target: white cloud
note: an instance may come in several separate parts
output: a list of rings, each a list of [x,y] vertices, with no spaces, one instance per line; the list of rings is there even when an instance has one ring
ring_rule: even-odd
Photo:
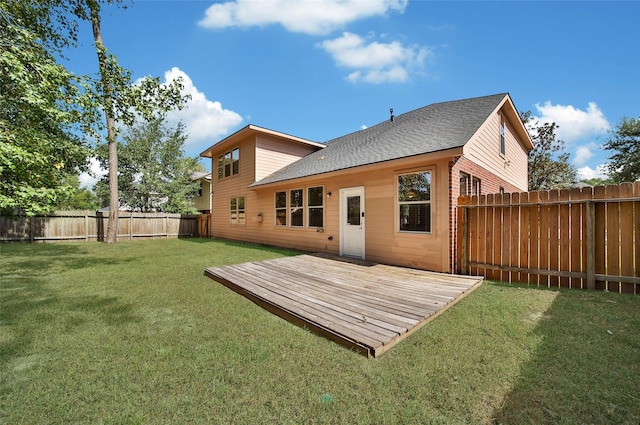
[[[596,166],[596,170],[591,168],[592,167],[586,166],[577,169],[578,175],[580,180],[597,178],[601,178],[605,179],[608,178],[607,170],[606,165],[603,164]]]
[[[167,114],[167,121],[171,124],[181,121],[185,124],[188,135],[185,145],[187,147],[197,145],[204,142],[211,143],[221,136],[228,134],[232,128],[240,124],[243,119],[239,114],[231,110],[224,109],[220,102],[208,100],[205,94],[197,89],[190,77],[185,72],[174,66],[171,70],[165,72],[165,83],[168,83],[181,76],[184,88],[182,93],[191,95],[191,98],[184,109],[177,111],[172,111]]]
[[[597,149],[596,144],[592,142],[590,144],[578,146],[575,152],[575,157],[574,155],[573,163],[578,167],[584,166],[588,161],[590,159],[595,155],[592,150]]]
[[[381,43],[374,41],[369,43],[363,38],[353,33],[345,32],[341,37],[331,40],[325,40],[317,46],[330,53],[338,66],[355,70],[346,77],[351,82],[364,82],[377,84],[387,82],[404,82],[408,81],[412,72],[418,72],[422,70],[425,61],[432,53],[427,47],[414,45],[410,46],[403,46],[399,41],[393,41],[389,43]]]
[[[274,24],[280,24],[290,32],[312,34],[326,34],[356,20],[377,16],[382,16],[392,11],[403,13],[409,0],[260,0],[236,0],[211,5],[205,12],[205,17],[198,22],[200,26],[213,29],[219,29],[231,27],[241,27],[264,26]]]
[[[79,175],[80,183],[80,188],[92,188],[95,184],[100,178],[108,173],[108,170],[101,168],[99,161],[95,158],[90,158],[90,172],[84,172]]]
[[[539,115],[531,118],[542,123],[549,122],[555,122],[558,126],[556,134],[559,139],[569,143],[588,137],[595,134],[601,134],[607,132],[610,128],[610,124],[595,102],[589,102],[587,110],[581,110],[571,105],[553,105],[548,101],[541,105],[537,103],[535,106]]]

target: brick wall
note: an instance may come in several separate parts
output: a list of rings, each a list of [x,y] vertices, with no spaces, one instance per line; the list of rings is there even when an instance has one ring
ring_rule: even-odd
[[[449,242],[450,250],[449,254],[451,273],[455,272],[457,265],[456,253],[457,249],[457,200],[460,195],[460,172],[468,173],[472,181],[474,177],[480,179],[480,193],[477,195],[495,194],[500,193],[502,189],[506,193],[521,192],[521,190],[480,166],[465,157],[461,156],[456,158],[449,163],[449,227],[450,231],[449,238]]]

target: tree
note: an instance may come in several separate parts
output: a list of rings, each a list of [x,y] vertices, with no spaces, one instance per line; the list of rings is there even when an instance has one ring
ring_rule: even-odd
[[[183,147],[187,137],[184,126],[181,122],[174,128],[168,128],[161,118],[150,121],[141,121],[123,133],[122,143],[118,143],[119,161],[119,189],[121,204],[142,212],[161,211],[173,213],[189,213],[196,212],[190,200],[197,194],[199,183],[191,180],[191,173],[202,168],[195,158],[185,157]],[[96,185],[96,190],[104,197],[107,192],[108,181],[104,179]],[[104,165],[108,160],[103,148],[101,161]]]
[[[64,197],[60,199],[59,203],[55,207],[57,210],[97,210],[99,207],[98,200],[94,192],[87,188],[82,188],[79,177],[75,175],[71,175],[66,178],[65,184],[72,188],[71,190],[66,193]]]
[[[610,131],[610,137],[604,145],[604,149],[615,152],[608,158],[611,162],[607,164],[610,178],[616,183],[625,182],[633,182],[640,179],[640,117],[636,118],[631,118],[623,117],[616,127]]]
[[[565,143],[561,140],[557,140],[555,132],[558,127],[555,123],[533,123],[530,110],[522,113],[520,117],[528,129],[533,141],[534,149],[529,153],[528,164],[528,185],[530,191],[569,188],[577,182],[577,171],[569,162],[569,153],[564,151]]]
[[[75,12],[77,17],[86,18],[88,12],[92,26],[100,73],[100,81],[96,86],[102,108],[105,113],[109,159],[108,165],[109,187],[109,218],[105,242],[114,244],[117,240],[117,229],[119,205],[118,186],[118,159],[116,137],[116,122],[120,121],[127,125],[131,125],[138,114],[147,119],[152,119],[162,116],[167,111],[174,108],[181,108],[186,99],[181,96],[182,84],[180,80],[175,80],[168,86],[162,86],[158,78],[147,78],[138,84],[132,84],[130,72],[120,67],[114,55],[108,53],[102,39],[100,15],[100,2],[96,0],[77,0],[80,12]]]
[[[604,178],[596,177],[597,178],[586,179],[582,179],[581,182],[585,183],[591,186],[604,186],[608,185],[612,183],[608,178]]]
[[[76,122],[80,127],[82,134],[100,139],[105,131],[109,154],[110,210],[106,239],[106,243],[115,243],[117,239],[118,205],[117,179],[118,171],[117,144],[117,124],[132,125],[137,118],[152,119],[163,116],[170,109],[182,107],[187,97],[181,96],[182,84],[180,80],[174,80],[171,84],[162,85],[158,78],[146,78],[134,85],[130,71],[119,66],[115,56],[106,49],[102,36],[100,14],[102,5],[120,4],[122,0],[15,0],[3,3],[2,13],[15,18],[18,23],[15,27],[22,37],[32,37],[31,41],[41,48],[40,55],[30,55],[34,65],[39,65],[45,59],[55,65],[54,56],[63,56],[64,49],[77,46],[79,21],[85,21],[91,23],[98,61],[99,79],[95,80],[87,76],[70,78],[71,84],[55,81],[51,83],[58,90],[72,95]],[[36,165],[43,163],[50,158],[29,158],[22,152],[17,152],[14,146],[19,135],[9,129],[8,134],[10,148],[2,149],[3,157],[18,157],[35,161]],[[30,197],[47,195],[47,206],[55,203],[54,196],[44,192],[34,193],[31,189]],[[64,123],[66,119],[53,113],[54,125]],[[35,82],[33,78],[24,84],[26,90],[34,90]],[[54,105],[66,103],[54,98],[49,104],[55,113]],[[59,169],[69,165],[65,162],[52,162]],[[40,145],[43,140],[32,136],[32,144]],[[40,96],[33,96],[36,105]],[[10,33],[5,40],[11,41]],[[104,121],[99,118],[103,113]],[[6,178],[2,175],[3,185]],[[10,84],[13,77],[9,76]]]
[[[38,9],[32,7],[30,2],[0,2],[0,126],[0,211],[23,211],[30,215],[49,211],[74,191],[67,178],[86,168],[89,146],[74,133],[84,118],[79,106],[80,91],[77,78],[56,62],[46,43],[53,38],[32,22],[38,22]]]

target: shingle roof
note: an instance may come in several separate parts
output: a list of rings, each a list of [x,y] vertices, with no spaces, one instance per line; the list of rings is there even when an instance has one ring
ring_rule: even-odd
[[[432,104],[395,117],[393,121],[387,120],[376,125],[329,141],[325,148],[308,155],[259,181],[250,186],[257,186],[376,163],[428,153],[436,152],[464,146],[483,123],[508,94],[504,93],[488,96]]]

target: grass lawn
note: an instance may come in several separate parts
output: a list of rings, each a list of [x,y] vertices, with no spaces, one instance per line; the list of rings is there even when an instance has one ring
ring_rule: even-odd
[[[549,290],[487,282],[453,307],[376,360],[368,359],[266,312],[244,298],[203,275],[205,267],[297,254],[289,251],[221,241],[197,239],[120,242],[116,243],[14,244],[0,245],[0,424],[182,424],[205,423],[236,424],[636,424],[640,423],[640,296],[570,290]]]

